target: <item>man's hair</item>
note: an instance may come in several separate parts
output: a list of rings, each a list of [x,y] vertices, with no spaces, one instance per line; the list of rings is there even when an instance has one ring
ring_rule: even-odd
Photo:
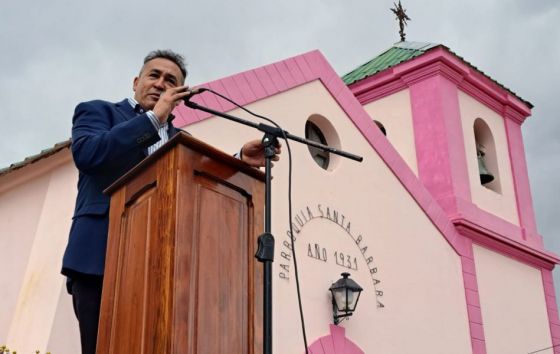
[[[147,54],[147,55],[144,59],[144,64],[152,60],[157,58],[161,58],[169,60],[175,63],[180,69],[183,75],[183,79],[186,79],[187,73],[184,57],[181,55],[170,50],[154,50]]]

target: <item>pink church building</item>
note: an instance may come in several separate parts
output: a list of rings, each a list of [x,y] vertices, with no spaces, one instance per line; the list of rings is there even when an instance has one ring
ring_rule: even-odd
[[[341,78],[320,52],[314,51],[200,85],[218,91],[253,111],[276,120],[287,131],[363,156],[361,164],[290,142],[293,164],[293,218],[289,221],[287,191],[289,182],[287,148],[273,170],[273,232],[276,238],[276,256],[273,268],[274,290],[274,353],[304,353],[296,293],[289,226],[293,225],[309,352],[314,354],[409,353],[471,354],[560,353],[560,328],[552,272],[560,258],[545,249],[536,226],[521,130],[524,120],[530,116],[532,105],[443,45],[401,41]],[[76,191],[77,175],[67,141],[0,171],[0,246],[4,266],[0,276],[0,342],[25,354],[38,350],[61,354],[79,353],[79,338],[69,296],[59,269],[70,225]],[[174,124],[226,152],[236,151],[241,143],[258,135],[254,130],[180,105]],[[335,326],[329,288],[344,271],[363,288],[354,315]],[[249,119],[250,115],[206,91],[192,99],[201,105]]]

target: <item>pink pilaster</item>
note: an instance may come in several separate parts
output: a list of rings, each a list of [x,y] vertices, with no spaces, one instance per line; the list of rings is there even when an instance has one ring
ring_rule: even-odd
[[[525,151],[523,141],[520,124],[512,119],[506,119],[505,124],[510,156],[511,165],[514,185],[518,212],[520,222],[523,232],[523,238],[535,246],[542,248],[543,244],[541,236],[537,234],[535,217],[534,212],[528,174],[525,155]]]
[[[555,354],[560,354],[560,323],[553,281],[552,272],[549,270],[542,269],[541,272],[542,273],[543,285],[545,295],[545,299],[549,321],[550,328],[552,341],[553,346],[559,345],[553,349]]]
[[[481,309],[476,272],[472,243],[469,239],[467,245],[468,251],[461,255],[461,259],[463,279],[464,284],[467,309],[473,354],[486,354],[486,346]]]
[[[422,182],[447,212],[449,216],[455,216],[460,212],[456,200],[470,200],[470,193],[466,160],[457,91],[457,86],[442,75],[436,74],[419,81],[410,84],[410,92],[419,176]]]

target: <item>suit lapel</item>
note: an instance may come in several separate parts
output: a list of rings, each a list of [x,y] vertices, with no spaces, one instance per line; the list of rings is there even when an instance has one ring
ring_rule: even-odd
[[[127,121],[139,115],[134,109],[126,98],[125,99],[115,104],[116,109],[124,118]],[[148,150],[147,148],[143,148],[142,150],[144,157],[148,157]]]
[[[134,117],[138,115],[130,104],[127,98],[115,104],[116,109],[122,114],[125,119],[125,120],[129,120]]]

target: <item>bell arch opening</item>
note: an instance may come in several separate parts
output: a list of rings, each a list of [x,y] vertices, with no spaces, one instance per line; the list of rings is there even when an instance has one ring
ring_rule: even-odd
[[[481,185],[495,192],[500,194],[502,193],[500,179],[499,169],[495,143],[493,135],[487,123],[481,118],[477,118],[474,122],[473,126],[476,146],[476,151],[475,151],[478,164],[478,169]]]

